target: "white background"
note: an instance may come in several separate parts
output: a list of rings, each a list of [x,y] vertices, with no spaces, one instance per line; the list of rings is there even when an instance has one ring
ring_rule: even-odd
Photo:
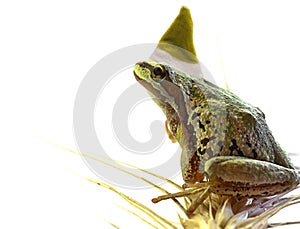
[[[1,154],[0,169],[1,183],[0,194],[1,228],[110,228],[103,218],[123,228],[131,228],[140,224],[145,226],[124,210],[120,210],[117,205],[128,206],[115,195],[87,181],[79,176],[94,177],[79,157],[49,144],[47,141],[76,150],[72,129],[72,110],[77,88],[89,69],[104,56],[120,48],[140,43],[157,42],[166,29],[177,15],[181,6],[186,5],[191,9],[195,30],[195,44],[199,59],[205,64],[220,85],[224,85],[224,71],[231,90],[244,99],[260,107],[266,115],[268,123],[276,138],[289,153],[298,153],[299,105],[299,71],[300,35],[299,30],[300,16],[297,1],[215,1],[176,1],[172,0],[132,1],[52,1],[9,1],[0,3],[0,70],[1,82],[0,87],[1,109],[0,129],[1,137]],[[132,196],[147,201],[159,193],[152,191],[141,191],[123,190]],[[298,206],[277,216],[273,221],[299,220],[295,210]],[[166,211],[166,205],[162,204],[157,207],[158,211]],[[299,157],[293,157],[294,163],[300,165]]]

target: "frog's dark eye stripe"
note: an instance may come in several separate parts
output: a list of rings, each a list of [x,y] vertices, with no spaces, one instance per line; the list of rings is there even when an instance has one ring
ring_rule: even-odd
[[[153,71],[152,78],[155,80],[160,80],[164,79],[167,74],[167,72],[165,68],[166,67],[160,66],[162,65],[158,65],[154,67],[152,73]]]

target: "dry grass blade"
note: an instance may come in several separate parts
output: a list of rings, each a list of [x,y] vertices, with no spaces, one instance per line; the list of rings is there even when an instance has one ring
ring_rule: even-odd
[[[117,194],[125,200],[130,204],[136,208],[142,211],[149,216],[157,223],[162,227],[164,228],[168,228],[167,226],[171,227],[176,229],[177,227],[175,226],[169,221],[163,217],[159,215],[149,208],[141,203],[130,197],[124,194],[113,187],[107,184],[93,179],[87,178],[86,179],[102,187],[110,190]]]
[[[268,228],[273,228],[283,226],[291,225],[300,224],[300,221],[295,221],[293,222],[287,222],[277,223],[273,223],[268,225]]]
[[[77,151],[48,142],[50,144],[54,146],[62,149],[72,153],[76,155],[79,155],[96,161],[107,166],[109,166],[113,168],[136,178],[144,181],[144,182],[149,184],[167,195],[171,195],[168,191],[164,189],[147,179],[138,175],[128,171],[125,169],[116,166],[111,163],[107,162],[107,160],[111,161],[110,159],[102,157],[104,159],[102,160],[101,160],[90,155],[81,153]],[[117,161],[115,160],[114,162],[133,168],[153,176],[166,182],[171,185],[180,190],[184,189],[179,185],[172,181],[164,177],[146,170],[137,167],[124,162]],[[174,198],[171,198],[178,206],[184,213],[185,211],[184,207],[180,204],[178,200]]]
[[[123,209],[123,210],[128,212],[132,215],[136,217],[144,222],[149,225],[153,227],[153,228],[157,228],[156,226],[144,217],[143,217],[136,212],[132,211],[128,209],[118,205],[119,208]],[[154,220],[153,217],[152,219]]]

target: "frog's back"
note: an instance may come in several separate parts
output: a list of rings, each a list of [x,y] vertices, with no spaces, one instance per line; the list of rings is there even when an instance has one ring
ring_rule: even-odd
[[[212,157],[219,156],[238,156],[251,158],[264,161],[268,161],[288,168],[294,168],[287,156],[275,140],[265,121],[265,117],[262,111],[258,108],[246,103],[232,93],[218,87],[204,80],[197,80],[192,82],[194,83],[193,90],[190,95],[193,107],[195,107],[194,112],[198,115],[194,115],[195,119],[193,124],[198,123],[199,127],[197,133],[197,155],[203,163]],[[205,165],[201,164],[200,168]]]

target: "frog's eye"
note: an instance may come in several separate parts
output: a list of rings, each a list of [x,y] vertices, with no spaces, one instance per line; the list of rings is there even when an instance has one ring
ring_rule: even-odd
[[[160,80],[164,79],[164,78],[167,74],[167,72],[164,66],[158,65],[154,67],[153,70],[152,78],[155,80]]]

